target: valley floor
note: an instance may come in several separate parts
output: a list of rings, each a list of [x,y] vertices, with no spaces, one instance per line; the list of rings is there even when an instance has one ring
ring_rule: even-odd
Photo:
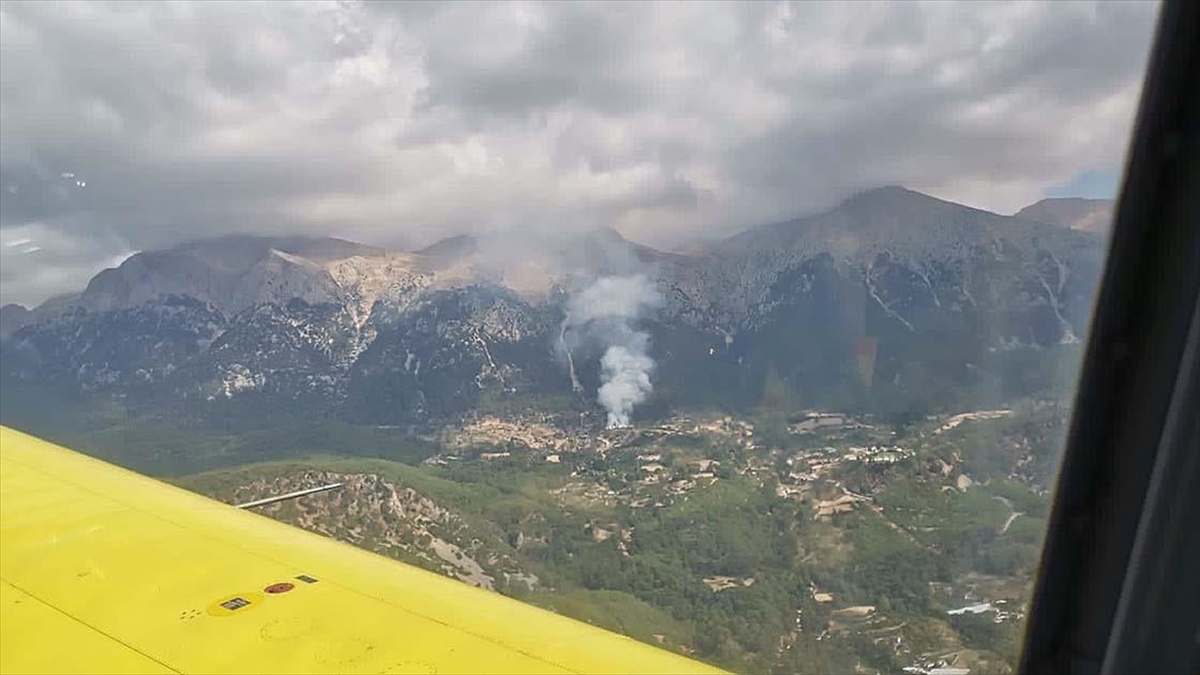
[[[372,452],[339,452],[335,443],[299,442],[281,459],[180,476],[175,482],[231,504],[336,480],[347,485],[342,490],[266,507],[267,515],[741,672],[925,672],[947,666],[977,672],[1010,672],[1015,665],[1046,513],[1060,409],[1027,401],[1015,407],[925,418],[900,428],[849,415],[813,412],[776,416],[679,415],[652,425],[606,431],[585,419],[544,414],[477,417],[423,440],[418,447],[392,447],[386,430],[355,430],[375,440]]]

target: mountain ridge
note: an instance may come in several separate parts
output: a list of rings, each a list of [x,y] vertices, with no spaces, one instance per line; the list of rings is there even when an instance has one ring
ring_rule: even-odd
[[[190,240],[167,248],[133,254],[119,266],[99,271],[84,289],[77,293],[63,293],[32,307],[10,302],[29,311],[62,307],[85,295],[92,284],[102,285],[113,271],[119,271],[129,260],[179,253],[226,253],[248,247],[263,254],[271,249],[320,262],[356,257],[410,256],[440,260],[452,260],[475,254],[481,249],[481,242],[492,243],[500,238],[464,233],[445,237],[429,245],[412,251],[387,249],[338,238],[294,235],[277,236],[236,234]],[[630,241],[610,228],[597,228],[574,238],[610,239],[637,252],[642,259],[665,258],[685,260],[712,255],[721,255],[737,242],[758,237],[768,231],[789,230],[835,214],[841,215],[894,209],[899,205],[921,205],[943,210],[962,210],[1010,222],[1014,219],[1046,225],[1068,225],[1045,216],[1035,217],[1043,205],[1062,204],[1072,208],[1077,204],[1112,206],[1112,200],[1065,198],[1042,199],[1008,216],[932,196],[898,185],[889,185],[862,191],[850,196],[834,207],[814,214],[753,226],[723,238],[700,243],[688,248],[688,253],[663,250]],[[862,227],[879,224],[858,218],[847,218],[844,224]],[[572,237],[558,237],[558,241],[567,241]]]
[[[1111,225],[1115,207],[1115,200],[1109,199],[1063,198],[1046,198],[1023,208],[1013,215],[1018,217],[1077,230],[1098,233],[1107,232]]]
[[[601,276],[640,275],[662,300],[660,309],[640,319],[656,362],[654,406],[744,406],[756,403],[769,373],[775,373],[801,402],[883,410],[943,404],[957,396],[1046,388],[1058,371],[1028,373],[1008,363],[1028,351],[1075,344],[1082,335],[1103,256],[1099,236],[1055,225],[995,214],[892,186],[862,193],[823,213],[745,231],[692,254],[666,253],[628,241],[610,229],[540,237],[458,236],[414,252],[390,251],[336,239],[235,237],[140,253],[97,275],[76,300],[45,309],[4,311],[2,383],[9,387],[50,380],[66,388],[200,410],[201,416],[243,414],[256,400],[268,410],[299,405],[362,421],[412,424],[466,413],[501,396],[559,396],[585,408],[594,404],[574,391],[598,387],[599,355],[585,344],[568,347],[561,329],[569,299]],[[568,356],[578,370],[577,381],[568,376]]]

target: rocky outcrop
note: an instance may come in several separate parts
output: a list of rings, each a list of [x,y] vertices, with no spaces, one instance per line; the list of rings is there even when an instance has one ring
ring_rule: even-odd
[[[217,499],[231,503],[242,503],[322,485],[340,483],[343,487],[323,494],[260,507],[258,512],[276,519],[455,577],[469,584],[494,590],[497,578],[520,577],[527,586],[537,585],[537,577],[523,572],[512,556],[499,549],[501,545],[487,546],[461,517],[411,488],[401,486],[378,474],[307,470],[292,470],[230,486],[219,482],[215,488],[201,476],[194,487]]]

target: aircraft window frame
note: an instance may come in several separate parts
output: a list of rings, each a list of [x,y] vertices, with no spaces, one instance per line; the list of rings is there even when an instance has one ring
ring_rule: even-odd
[[[1093,319],[1026,634],[1020,672],[1194,672],[1200,665],[1200,645],[1196,641],[1200,603],[1187,604],[1187,598],[1200,599],[1194,570],[1199,567],[1194,522],[1177,514],[1196,513],[1200,482],[1197,477],[1197,345],[1200,335],[1200,191],[1200,90],[1193,84],[1200,80],[1200,3],[1176,1],[1163,4],[1110,242],[1109,253]]]

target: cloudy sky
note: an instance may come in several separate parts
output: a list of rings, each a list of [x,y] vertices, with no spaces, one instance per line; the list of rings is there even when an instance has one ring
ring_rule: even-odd
[[[330,234],[383,246],[415,246],[466,231],[613,226],[634,240],[666,247],[824,208],[861,189],[893,183],[1007,214],[1045,195],[1103,196],[1117,183],[1157,11],[1154,2],[944,3],[778,3],[550,4],[200,2],[24,3],[0,3],[0,301],[32,303],[82,286],[91,275],[131,252],[226,232]]]

